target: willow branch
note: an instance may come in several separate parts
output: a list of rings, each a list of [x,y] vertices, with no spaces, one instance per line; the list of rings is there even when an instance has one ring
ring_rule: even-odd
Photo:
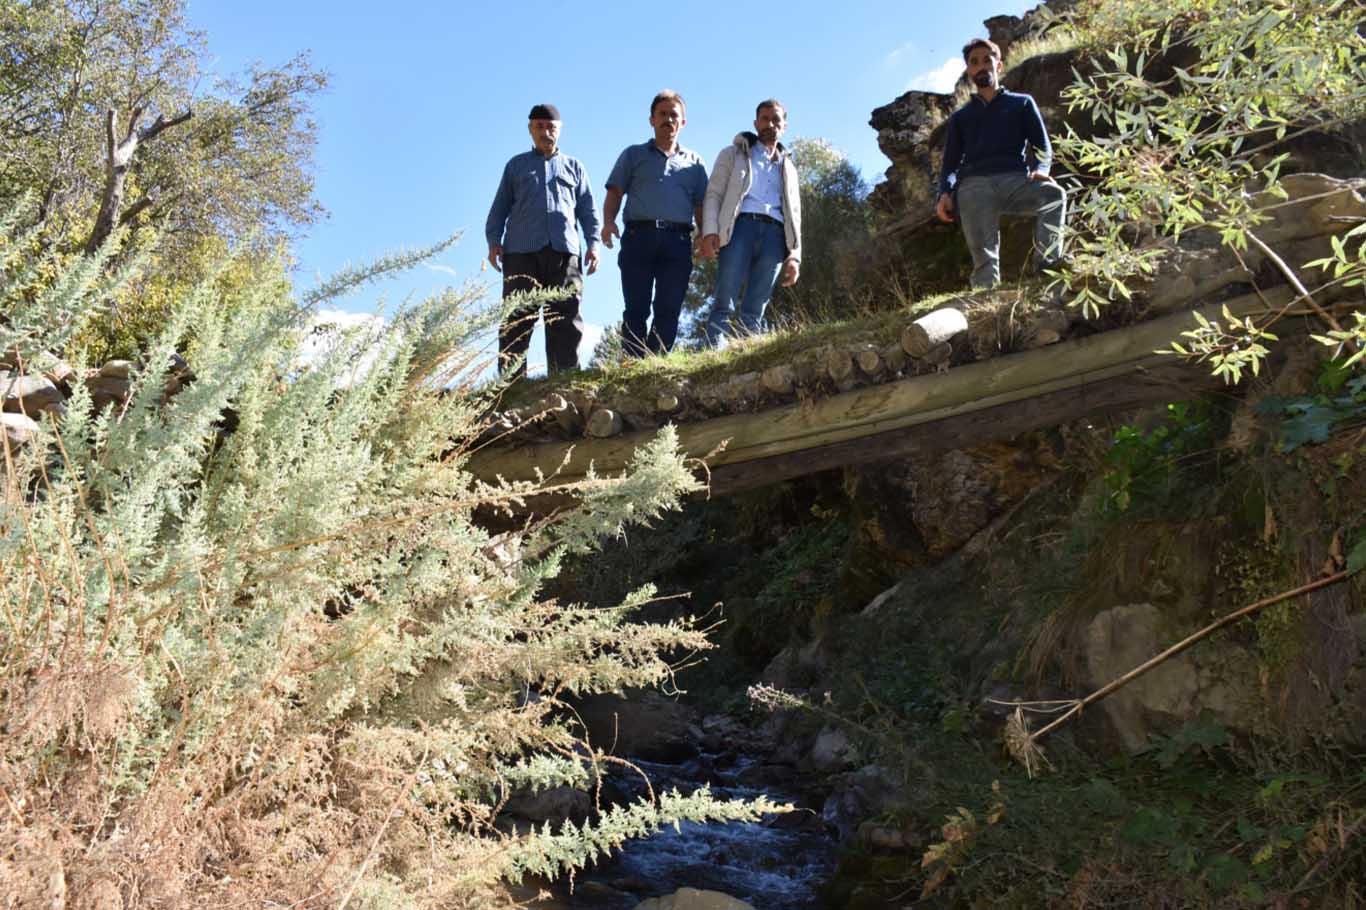
[[[1341,325],[1315,301],[1312,296],[1289,265],[1252,231],[1247,231],[1246,236],[1276,267],[1300,296],[1315,312],[1318,317],[1327,325],[1336,331],[1342,331]]]

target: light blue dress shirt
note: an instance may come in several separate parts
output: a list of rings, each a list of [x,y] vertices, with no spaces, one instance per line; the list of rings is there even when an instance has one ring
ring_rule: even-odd
[[[764,145],[759,142],[753,142],[750,149],[751,171],[752,178],[751,187],[741,203],[739,212],[765,215],[783,222],[782,193],[782,176],[784,152],[780,152],[775,160],[770,160]]]

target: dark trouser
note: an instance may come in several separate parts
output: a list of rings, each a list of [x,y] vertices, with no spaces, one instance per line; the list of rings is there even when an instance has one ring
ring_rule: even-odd
[[[504,299],[517,292],[555,288],[567,288],[569,296],[542,304],[533,303],[517,308],[505,316],[499,330],[499,375],[506,379],[515,379],[525,375],[525,358],[537,319],[545,307],[545,343],[548,372],[552,374],[578,368],[578,347],[583,337],[583,323],[579,313],[583,283],[578,256],[557,251],[548,246],[534,253],[505,253],[503,257],[503,295]]]
[[[622,237],[618,261],[621,272],[624,307],[622,334],[624,351],[630,356],[643,356],[647,353],[668,353],[675,342],[680,314],[692,269],[692,245],[690,231],[629,223]],[[653,321],[647,332],[647,322],[653,311]]]

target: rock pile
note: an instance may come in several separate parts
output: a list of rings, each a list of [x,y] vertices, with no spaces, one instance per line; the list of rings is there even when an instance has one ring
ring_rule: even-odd
[[[146,369],[128,360],[112,359],[98,368],[78,372],[62,359],[50,356],[43,359],[46,368],[34,369],[16,351],[0,353],[0,430],[4,442],[12,446],[20,446],[31,440],[40,430],[39,420],[60,418],[66,412],[69,400],[83,385],[97,412],[111,407],[117,410],[127,406],[137,372]],[[162,376],[162,400],[167,401],[195,378],[185,360],[178,355],[173,355]]]

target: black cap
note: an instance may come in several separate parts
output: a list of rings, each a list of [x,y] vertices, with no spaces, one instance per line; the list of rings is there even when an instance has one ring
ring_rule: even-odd
[[[528,119],[533,120],[539,119],[559,121],[561,120],[560,114],[557,107],[552,104],[537,104],[531,108]]]

